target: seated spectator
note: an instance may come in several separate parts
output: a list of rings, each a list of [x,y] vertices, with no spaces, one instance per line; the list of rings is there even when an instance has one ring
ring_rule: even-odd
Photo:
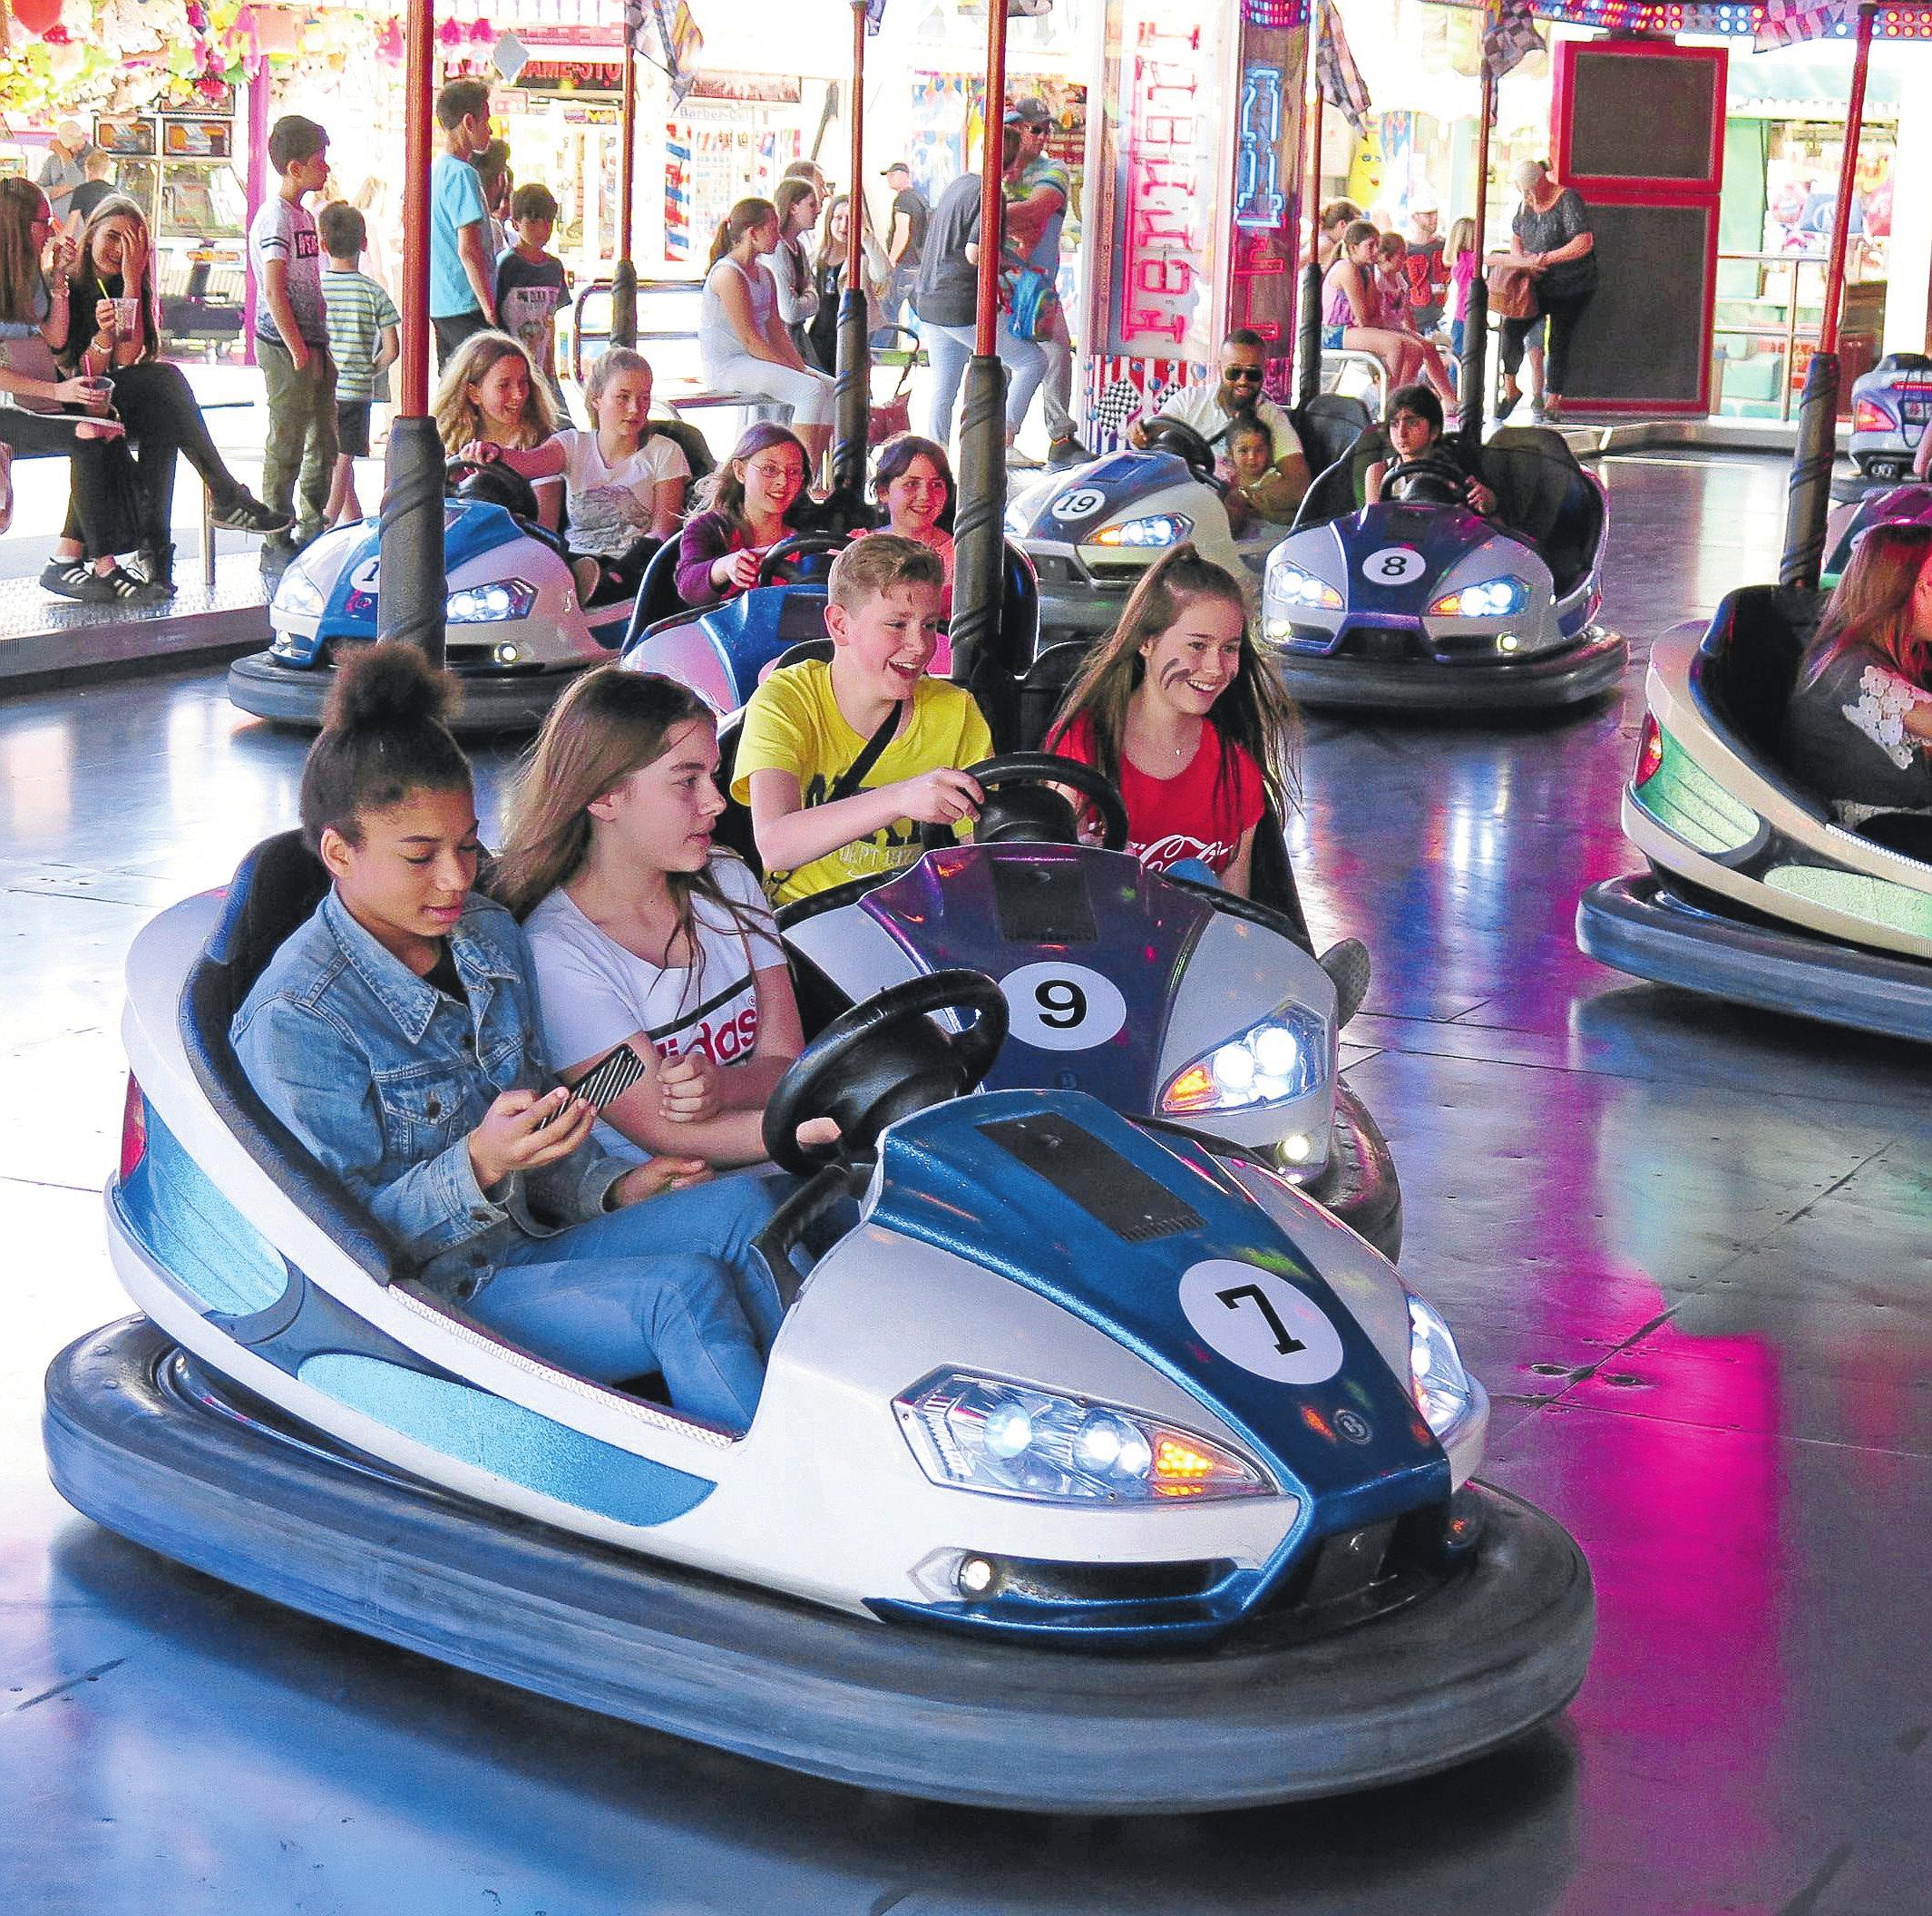
[[[660,1370],[677,1411],[735,1432],[750,1424],[781,1305],[754,1243],[788,1183],[751,1174],[712,1180],[701,1158],[617,1155],[592,1138],[595,1109],[557,1082],[543,1056],[528,943],[509,913],[474,890],[480,847],[471,768],[442,722],[456,688],[408,644],[371,646],[341,668],[300,781],[303,836],[333,881],[321,906],[273,955],[231,1023],[233,1051],[257,1094],[292,1135],[373,1216],[424,1286],[501,1337],[581,1377],[614,1385]]]
[[[710,831],[726,805],[717,787],[717,717],[698,695],[671,679],[606,665],[577,678],[548,714],[514,798],[492,889],[524,924],[535,964],[548,1050],[568,1081],[627,1041],[647,1066],[639,1080],[602,1110],[603,1122],[649,1154],[698,1155],[718,1168],[764,1161],[764,1104],[805,1041],[786,959],[757,878],[737,855],[713,844]]]
[[[815,275],[818,298],[817,309],[807,328],[808,357],[825,372],[836,375],[838,311],[846,284],[846,265],[851,212],[849,199],[843,194],[830,202],[825,218],[825,230],[818,250]],[[889,333],[883,341],[875,337],[886,322],[882,297],[891,279],[891,269],[870,230],[869,221],[861,237],[862,276],[866,301],[867,337],[874,345],[894,343]]]
[[[1173,419],[1194,428],[1213,450],[1222,447],[1236,417],[1254,417],[1268,428],[1273,441],[1273,464],[1281,474],[1284,489],[1297,503],[1309,487],[1312,476],[1299,436],[1287,413],[1264,392],[1265,343],[1258,333],[1244,327],[1232,331],[1222,344],[1218,380],[1195,381],[1166,396],[1156,417]],[[1136,421],[1127,433],[1131,445],[1145,445],[1147,422]]]
[[[976,816],[984,794],[965,769],[991,755],[990,732],[971,692],[927,676],[938,636],[942,568],[932,550],[890,534],[875,534],[844,550],[833,565],[825,619],[834,650],[830,662],[812,660],[775,671],[759,685],[746,708],[732,787],[733,797],[749,806],[770,897],[782,905],[854,878],[893,870],[919,858],[919,824],[957,826]]]
[[[707,606],[755,587],[764,553],[785,540],[811,527],[815,507],[806,488],[809,458],[800,436],[783,426],[763,423],[748,429],[701,491],[702,511],[687,523],[682,533],[675,576],[677,593],[689,606]]]
[[[1837,823],[1922,861],[1932,862],[1932,525],[1879,523],[1859,539],[1804,654],[1786,717],[1786,757],[1793,771],[1828,798]]]
[[[698,343],[705,380],[716,388],[769,398],[791,406],[791,423],[806,453],[808,472],[815,469],[830,441],[834,381],[825,374],[805,365],[780,315],[775,281],[760,262],[780,244],[781,218],[771,201],[751,198],[737,203],[717,232],[701,300]]]
[[[1433,455],[1463,474],[1463,497],[1471,509],[1481,514],[1495,514],[1498,503],[1493,490],[1467,471],[1460,438],[1444,437],[1445,417],[1440,401],[1427,386],[1414,385],[1395,389],[1389,401],[1385,430],[1396,457],[1371,464],[1364,476],[1364,505],[1381,503],[1390,477]]]
[[[1319,236],[1317,245],[1317,264],[1324,274],[1341,254],[1346,230],[1351,225],[1362,220],[1362,210],[1347,199],[1338,199],[1323,205],[1319,214]]]
[[[562,475],[566,488],[565,532],[573,553],[597,562],[589,575],[579,574],[581,596],[588,603],[608,603],[636,595],[646,564],[665,541],[678,533],[691,472],[685,451],[672,436],[652,430],[649,418],[653,376],[648,360],[631,349],[613,346],[595,362],[584,390],[593,428],[565,428],[535,447],[519,451],[487,443],[465,447],[463,455],[487,463],[497,459],[532,480]]]

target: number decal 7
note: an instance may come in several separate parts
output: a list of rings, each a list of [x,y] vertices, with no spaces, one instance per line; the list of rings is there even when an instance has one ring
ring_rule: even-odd
[[[1236,1310],[1243,1301],[1251,1300],[1262,1314],[1274,1336],[1276,1351],[1284,1356],[1305,1351],[1307,1345],[1293,1336],[1283,1323],[1272,1302],[1256,1284],[1247,1284],[1219,1291],[1215,1295],[1228,1310]]]

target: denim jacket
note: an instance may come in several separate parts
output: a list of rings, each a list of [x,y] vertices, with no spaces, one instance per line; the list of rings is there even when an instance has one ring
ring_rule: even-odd
[[[555,1164],[512,1177],[494,1200],[478,1188],[466,1140],[499,1092],[519,1087],[542,1091],[556,1082],[541,1051],[532,958],[522,932],[504,908],[473,893],[448,942],[470,1002],[466,1010],[410,971],[355,921],[332,889],[312,917],[277,951],[235,1017],[230,1035],[240,1064],[263,1101],[376,1217],[434,1289],[460,1299],[473,1295],[512,1245],[600,1216],[614,1183],[641,1158],[615,1154],[593,1139]]]

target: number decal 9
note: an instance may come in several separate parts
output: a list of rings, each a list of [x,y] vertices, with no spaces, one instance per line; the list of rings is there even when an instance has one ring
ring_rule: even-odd
[[[1105,1043],[1116,1036],[1126,1022],[1127,1008],[1121,992],[1108,979],[1090,968],[1054,959],[1020,966],[1002,979],[1000,986],[1010,1005],[1010,1039],[1041,1051],[1081,1051]]]

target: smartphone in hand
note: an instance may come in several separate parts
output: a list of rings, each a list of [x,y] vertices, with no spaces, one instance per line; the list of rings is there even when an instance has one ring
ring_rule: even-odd
[[[572,1099],[581,1099],[600,1111],[644,1076],[645,1063],[627,1041],[598,1061],[571,1090]],[[554,1113],[536,1128],[542,1129],[559,1114]],[[568,1109],[570,1099],[559,1110]]]

